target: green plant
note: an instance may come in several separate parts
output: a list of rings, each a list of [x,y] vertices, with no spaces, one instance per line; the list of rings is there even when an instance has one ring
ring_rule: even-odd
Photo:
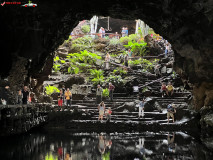
[[[81,31],[85,34],[90,32],[90,26],[88,25],[84,25],[82,26],[81,27]]]
[[[120,43],[119,39],[115,38],[111,38],[113,39],[110,39],[109,44],[110,45],[114,46],[118,44],[120,44]]]
[[[124,47],[129,48],[131,48],[131,51],[136,55],[145,56],[146,53],[146,49],[147,43],[143,42],[140,43],[134,42],[129,41],[127,45],[124,45]]]
[[[109,92],[108,88],[104,89],[103,88],[102,96],[105,97],[109,97]]]
[[[92,80],[91,80],[93,83],[93,85],[102,84],[103,84],[104,80],[103,71],[99,69],[100,70],[92,69],[90,71],[90,78],[92,78]]]
[[[72,44],[71,49],[75,51],[75,52],[79,52],[85,50],[92,51],[93,45],[92,37],[86,36],[82,37],[76,39],[72,41]]]
[[[59,93],[60,91],[57,87],[48,85],[48,86],[45,87],[45,93],[50,96],[54,93]]]
[[[54,62],[56,62],[60,60],[60,59],[57,55],[54,59]]]
[[[65,63],[65,60],[63,60],[59,61],[63,64]]]
[[[113,74],[116,75],[122,75],[120,76],[125,75],[127,74],[127,71],[121,68],[117,68],[113,70]]]
[[[129,37],[132,41],[133,42],[137,42],[140,38],[140,36],[136,34],[130,34]]]
[[[147,90],[148,92],[148,87],[147,86],[142,89],[142,93],[146,92]]]
[[[122,45],[127,45],[129,41],[130,43],[132,40],[130,37],[126,36],[125,37],[121,37],[120,39],[120,43],[124,44]]]
[[[61,65],[58,63],[54,63],[53,66],[53,67],[54,72],[58,73],[56,72],[60,71]]]
[[[114,76],[116,75],[111,75],[107,78],[106,82],[109,83],[110,82],[116,86],[124,85],[123,84],[124,82],[121,76],[119,75]]]

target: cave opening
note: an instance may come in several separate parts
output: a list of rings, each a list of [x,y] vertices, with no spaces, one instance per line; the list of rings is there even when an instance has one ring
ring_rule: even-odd
[[[0,106],[0,134],[4,136],[27,132],[28,137],[21,137],[12,139],[8,138],[3,139],[0,154],[5,159],[14,159],[15,152],[22,153],[19,159],[34,159],[39,156],[48,159],[65,158],[82,159],[131,159],[159,159],[173,158],[180,159],[212,159],[212,112],[213,88],[212,81],[213,77],[212,42],[212,0],[203,1],[199,0],[187,1],[154,1],[150,0],[136,1],[125,0],[121,2],[117,1],[103,1],[100,5],[99,1],[80,1],[81,5],[61,0],[60,4],[55,1],[40,1],[34,9],[2,6],[1,27],[2,50],[5,50],[4,60],[7,64],[1,63],[0,74],[3,79],[0,84],[3,90],[9,85],[12,97],[17,93],[17,88],[27,85],[33,93],[28,105],[13,105],[17,99],[11,99],[11,104],[5,106],[5,101]],[[161,46],[156,34],[146,36],[142,42],[129,44],[130,35],[135,34],[134,29],[127,25],[119,25],[118,30],[114,30],[108,26],[108,19],[131,20],[136,24],[135,19],[141,19],[172,44],[172,53],[165,58],[165,45]],[[104,20],[103,24],[97,26],[97,35],[75,37],[75,33],[69,38],[72,28],[83,19],[89,19],[94,15],[104,15],[100,19]],[[104,115],[104,121],[100,121],[101,117],[96,100],[101,97],[97,93],[97,84],[102,86],[102,99],[105,103],[106,112],[110,113],[109,107],[111,107],[111,122],[106,121],[109,115]],[[131,55],[126,66],[122,59],[122,53],[119,58],[114,52],[122,52],[125,57],[129,48],[134,54],[143,53],[144,50],[137,50],[143,43],[147,43],[149,53],[137,59],[137,55]],[[161,86],[163,82],[167,84],[171,81],[174,88],[173,96],[161,93]],[[63,85],[71,90],[72,98],[63,99],[58,92]],[[173,124],[172,113],[168,124],[167,122],[167,108],[169,104],[175,104],[176,111],[175,116]],[[128,38],[124,36],[127,43],[120,45],[122,27],[129,29]],[[62,103],[62,108],[57,101],[61,99],[71,101],[71,106]],[[108,67],[106,56],[108,51],[112,60]],[[138,102],[143,101],[145,97],[144,112],[139,106]],[[104,34],[99,32],[101,26],[107,30],[104,35],[112,35],[102,37]],[[42,153],[34,151],[38,144],[43,149]],[[110,92],[109,82],[114,85],[114,93]],[[30,150],[26,152],[26,145],[31,144]],[[93,46],[87,50],[83,49],[89,45]],[[109,98],[113,94],[113,103]],[[82,46],[82,41],[89,44]],[[158,75],[157,67],[162,75]],[[30,128],[38,128],[31,132]],[[88,31],[88,26],[83,28]],[[115,36],[120,36],[118,41]],[[61,73],[68,75],[63,77]],[[35,101],[34,93],[38,101]],[[21,142],[17,145],[13,142]]]

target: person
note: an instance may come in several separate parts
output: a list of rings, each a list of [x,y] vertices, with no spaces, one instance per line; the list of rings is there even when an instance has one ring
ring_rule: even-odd
[[[165,56],[166,58],[169,50],[169,45],[170,44],[166,43],[165,52]]]
[[[143,99],[143,100],[139,102],[139,117],[138,117],[139,119],[141,115],[143,119],[144,115],[144,111],[145,99]]]
[[[98,108],[99,112],[99,116],[98,120],[99,120],[103,121],[103,117],[105,110],[105,105],[103,101],[99,104]]]
[[[9,97],[9,87],[7,84],[4,89],[3,87],[3,90],[1,92],[1,96],[0,94],[2,104],[5,105],[9,104],[8,103]]]
[[[22,91],[20,88],[17,93],[17,104],[22,104],[22,100],[23,96]]]
[[[127,53],[124,58],[124,64],[127,68],[128,67],[128,63],[129,57]]]
[[[163,98],[166,94],[167,91],[166,84],[163,82],[161,87],[162,97]]]
[[[63,92],[61,88],[60,91],[58,94],[58,104],[59,108],[62,107],[63,101]]]
[[[107,53],[105,59],[106,67],[107,71],[109,69],[109,65],[110,59],[111,58],[109,53]]]
[[[97,86],[96,95],[96,104],[100,104],[102,100],[102,93],[103,91],[100,85]]]
[[[107,121],[111,121],[111,117],[112,111],[110,107],[106,110],[105,116],[106,116]]]
[[[102,28],[104,27],[100,27],[99,32],[100,38],[103,38],[103,32]]]
[[[119,37],[118,32],[115,32],[115,38],[118,39],[119,39]]]
[[[103,135],[100,135],[99,138],[99,142],[98,146],[99,152],[103,155],[105,152],[106,144],[105,146],[105,141]]]
[[[22,104],[27,104],[29,96],[29,93],[27,85],[26,87],[25,85],[22,91],[22,96],[23,94],[22,99]]]
[[[102,26],[102,38],[106,37],[105,36],[105,30]]]
[[[113,94],[115,87],[116,86],[112,85],[112,83],[109,83],[109,91],[110,101],[113,101]]]
[[[158,63],[156,66],[155,64],[154,71],[156,76],[159,77],[161,76],[160,72],[159,68],[160,70],[160,65]]]
[[[68,87],[66,93],[65,91],[66,104],[67,106],[71,106],[72,93],[71,92]]]
[[[167,90],[166,91],[167,96],[172,96],[174,91],[174,87],[172,85],[170,81],[166,87]]]
[[[131,59],[132,53],[131,49],[128,49],[128,55]]]
[[[64,85],[62,85],[62,92],[63,100],[62,98],[64,105],[65,103],[65,92],[66,90]]]
[[[125,28],[123,27],[121,33],[123,38],[124,36],[125,38]]]
[[[175,104],[169,104],[167,107],[167,112],[168,124],[169,122],[170,117],[172,117],[173,122],[174,124],[174,113],[176,113]]]
[[[125,36],[128,36],[128,28],[126,26],[125,31]]]

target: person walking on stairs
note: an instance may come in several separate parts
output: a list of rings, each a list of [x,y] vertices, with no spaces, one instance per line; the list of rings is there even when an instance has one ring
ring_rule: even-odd
[[[110,101],[113,101],[113,93],[115,88],[114,85],[111,84],[113,83],[109,83],[109,91]]]
[[[166,87],[167,88],[166,92],[167,96],[172,96],[174,91],[174,87],[172,85],[170,81]]]
[[[66,93],[65,91],[66,104],[67,106],[71,106],[72,93],[71,92],[68,87]]]
[[[175,122],[174,119],[174,114],[176,113],[175,104],[169,104],[167,107],[167,114],[168,124],[169,122],[170,117],[172,117],[173,123]]]
[[[144,115],[144,111],[145,99],[144,99],[140,101],[139,104],[139,117],[138,117],[139,119],[141,115],[143,119]]]
[[[110,107],[106,110],[106,112],[105,113],[107,121],[111,121],[111,117],[112,111]]]
[[[111,58],[109,53],[107,53],[105,59],[106,70],[109,70],[110,69],[109,64]]]
[[[167,93],[167,91],[166,84],[163,82],[161,87],[162,97],[163,98]]]
[[[99,104],[98,108],[99,112],[99,116],[98,120],[99,120],[103,121],[103,117],[105,110],[105,105],[103,101]]]
[[[58,105],[59,109],[61,109],[63,102],[63,92],[61,88],[60,93],[58,93]]]
[[[103,91],[100,85],[97,86],[96,95],[96,104],[100,104],[102,100],[102,93]]]

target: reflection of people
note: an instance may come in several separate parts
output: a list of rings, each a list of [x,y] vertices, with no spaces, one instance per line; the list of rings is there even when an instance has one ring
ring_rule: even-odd
[[[99,141],[98,148],[100,153],[103,154],[104,154],[105,150],[106,145],[105,147],[105,141],[103,135],[100,135],[99,137]]]
[[[96,95],[96,103],[99,104],[101,103],[102,99],[102,89],[100,85],[97,86]]]
[[[144,143],[145,139],[143,138],[139,138],[139,144],[135,146],[139,149],[140,154],[144,157],[142,158],[145,159],[145,154],[146,152],[144,147]]]
[[[69,153],[66,153],[65,155],[65,159],[63,160],[72,160],[72,159]]]
[[[171,152],[175,153],[176,149],[176,144],[174,142],[175,137],[175,133],[174,132],[172,137],[171,138],[169,133],[167,138],[168,144],[168,148],[169,152]]]
[[[22,102],[23,104],[27,104],[27,103],[29,96],[29,92],[27,86],[24,86],[24,87],[22,91],[23,96],[22,97]]]

